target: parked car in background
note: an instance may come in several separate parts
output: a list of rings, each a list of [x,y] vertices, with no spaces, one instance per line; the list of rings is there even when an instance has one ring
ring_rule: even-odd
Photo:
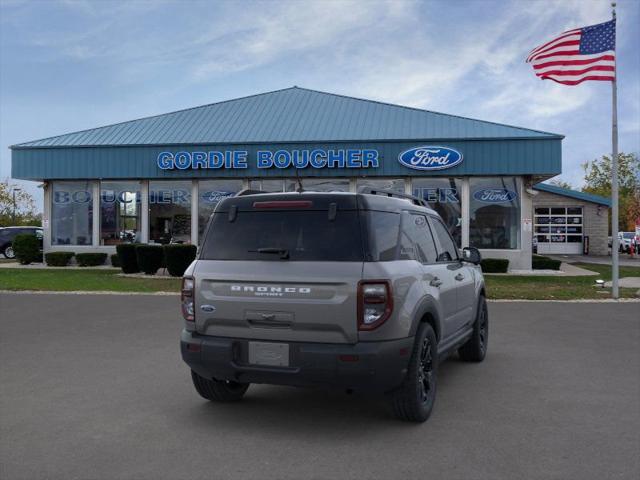
[[[619,232],[619,246],[620,252],[629,252],[631,244],[635,236],[635,232]]]
[[[13,241],[16,236],[20,234],[35,234],[40,243],[40,248],[42,248],[43,231],[41,227],[17,226],[6,227],[0,228],[0,251],[6,258],[11,259],[15,258],[15,254],[13,248]]]

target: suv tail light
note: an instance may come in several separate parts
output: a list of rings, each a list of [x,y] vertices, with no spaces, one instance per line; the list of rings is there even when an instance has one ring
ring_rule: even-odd
[[[194,309],[194,291],[195,283],[193,278],[189,277],[184,277],[182,281],[181,296],[181,304],[182,314],[185,320],[189,322],[195,322]]]
[[[388,280],[369,280],[359,282],[358,287],[358,330],[372,330],[377,328],[389,318],[393,310],[393,299],[391,285]]]

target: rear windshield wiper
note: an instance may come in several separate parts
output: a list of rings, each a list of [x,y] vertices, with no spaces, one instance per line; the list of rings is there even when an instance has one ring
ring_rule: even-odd
[[[289,251],[286,249],[281,248],[277,247],[267,247],[263,248],[259,248],[256,250],[248,250],[248,252],[255,253],[278,254],[279,254],[281,259],[289,259]]]

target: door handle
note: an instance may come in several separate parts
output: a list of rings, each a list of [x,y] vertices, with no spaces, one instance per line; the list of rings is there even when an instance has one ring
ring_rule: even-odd
[[[437,287],[441,286],[442,285],[442,281],[437,277],[435,277],[429,282],[430,286]]]
[[[464,280],[465,276],[460,273],[458,273],[454,278],[456,279],[454,280],[460,281]]]

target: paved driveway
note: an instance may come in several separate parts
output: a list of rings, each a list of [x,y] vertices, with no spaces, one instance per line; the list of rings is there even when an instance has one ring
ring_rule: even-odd
[[[640,304],[490,303],[492,323],[490,353],[484,364],[468,365],[453,359],[442,365],[436,409],[429,423],[418,425],[400,423],[391,418],[382,401],[340,393],[267,386],[252,386],[242,404],[214,406],[196,396],[178,352],[179,317],[176,297],[60,295],[0,295],[0,479],[214,479],[223,478],[414,479],[542,479],[639,478],[640,424]]]

